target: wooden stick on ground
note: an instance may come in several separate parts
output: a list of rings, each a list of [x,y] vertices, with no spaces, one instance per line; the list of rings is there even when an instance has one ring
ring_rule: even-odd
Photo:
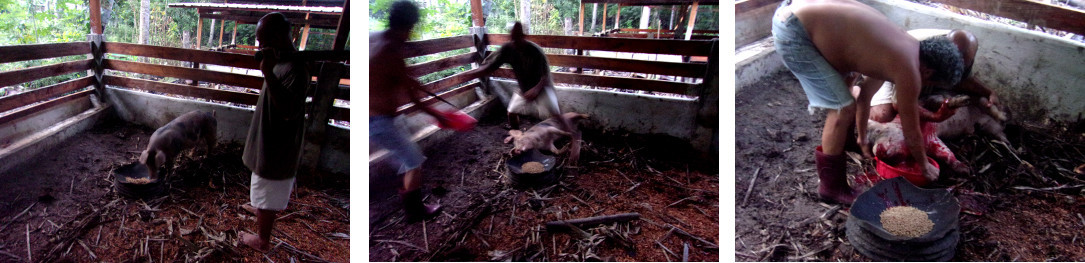
[[[742,206],[745,207],[747,203],[749,197],[751,193],[760,170],[761,170],[761,167],[758,167],[752,177],[749,185],[745,195],[743,199]]]
[[[32,256],[30,238],[29,233],[30,235],[30,224],[26,224],[26,233],[27,253],[27,261],[32,262]]]
[[[14,217],[11,218],[4,226],[0,227],[0,232],[2,232],[11,224],[20,217],[25,214],[32,208],[36,205],[36,201],[35,203],[33,203],[21,212]]]
[[[589,226],[619,222],[626,222],[640,218],[640,213],[625,213],[623,214],[609,215],[576,219],[552,221],[546,223],[546,227],[547,231],[551,232],[566,231],[570,229],[570,225],[582,228],[586,228]]]

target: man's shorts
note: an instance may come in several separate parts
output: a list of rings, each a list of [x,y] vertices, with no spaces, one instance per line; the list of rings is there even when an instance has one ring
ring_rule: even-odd
[[[796,77],[800,82],[807,96],[809,103],[808,109],[812,114],[815,108],[839,109],[852,104],[854,100],[842,75],[828,63],[810,39],[808,34],[799,19],[790,12],[789,6],[791,1],[784,1],[777,9],[773,18],[773,26],[772,30],[776,50],[784,60],[786,66]]]
[[[546,119],[556,115],[560,115],[557,98],[552,86],[544,89],[536,98],[534,101],[527,101],[520,93],[514,93],[512,98],[509,103],[507,110],[509,112],[524,115],[535,116],[541,119]]]
[[[895,87],[893,83],[886,81],[872,97],[870,105],[874,106],[886,104],[890,104],[895,102]]]
[[[252,172],[250,186],[250,201],[252,206],[258,209],[266,210],[281,211],[285,209],[289,201],[290,196],[294,187],[295,177],[291,177],[287,179],[279,180],[272,180],[261,177],[255,173]]]
[[[401,164],[398,174],[402,174],[421,166],[426,159],[419,147],[414,142],[409,139],[407,130],[394,124],[397,117],[389,116],[370,116],[369,121],[369,126],[370,140],[371,144],[388,149],[391,153]]]

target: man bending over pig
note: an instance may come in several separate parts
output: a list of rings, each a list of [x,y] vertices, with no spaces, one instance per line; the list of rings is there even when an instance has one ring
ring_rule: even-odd
[[[369,124],[370,140],[373,145],[388,149],[401,163],[398,173],[404,174],[403,185],[399,192],[403,207],[409,220],[415,221],[437,215],[440,205],[425,205],[422,199],[421,184],[422,176],[421,167],[426,158],[416,144],[410,140],[408,131],[395,125],[398,107],[412,101],[416,105],[421,105],[421,84],[414,78],[408,75],[402,48],[409,37],[412,29],[419,19],[419,10],[411,1],[402,0],[393,3],[389,16],[389,29],[383,32],[375,33],[370,36],[370,113]],[[442,115],[431,107],[420,107],[423,111],[442,121]]]
[[[1005,116],[996,106],[998,102],[997,96],[988,88],[974,78],[971,74],[976,52],[978,48],[978,42],[973,34],[962,30],[926,29],[916,29],[908,31],[909,35],[920,40],[925,40],[937,38],[946,39],[952,42],[961,54],[964,65],[961,81],[957,85],[950,87],[924,87],[921,91],[920,97],[925,97],[935,94],[951,91],[955,93],[962,93],[979,98],[980,106],[1000,121],[1005,121]],[[878,85],[882,87],[872,96],[871,103],[870,119],[878,122],[885,123],[893,120],[897,114],[893,98],[895,94],[894,84],[890,83],[873,83],[869,85]],[[942,122],[955,114],[955,107],[951,105],[943,105],[936,112],[932,112],[922,107],[918,108],[921,121]]]
[[[530,107],[534,106],[537,111],[535,115],[541,119],[554,118],[560,120],[558,124],[560,129],[567,132],[574,133],[573,124],[561,117],[553,82],[548,61],[541,47],[527,40],[521,23],[516,22],[510,32],[511,41],[503,45],[495,52],[487,56],[483,63],[477,69],[467,72],[468,75],[488,75],[499,69],[500,66],[506,63],[510,64],[517,80],[521,93],[515,93],[510,101],[507,109],[509,122],[512,129],[519,129],[519,115],[532,115]]]
[[[784,59],[785,65],[799,80],[810,103],[808,109],[823,108],[828,110],[822,137],[822,145],[815,150],[817,171],[820,181],[818,192],[821,198],[840,203],[851,203],[858,193],[848,184],[846,172],[846,158],[843,153],[850,126],[854,123],[859,134],[859,145],[865,145],[867,123],[870,107],[870,97],[877,90],[876,86],[865,85],[861,87],[859,99],[852,97],[845,76],[855,73],[867,76],[871,79],[889,81],[897,85],[896,98],[904,136],[910,155],[916,163],[927,163],[923,137],[920,130],[917,103],[920,87],[928,85],[955,85],[959,80],[963,66],[958,51],[950,44],[918,41],[911,37],[901,28],[875,9],[853,0],[785,0],[776,10],[773,20],[773,33],[776,49]],[[938,173],[932,166],[919,166],[924,174]],[[926,59],[936,54],[952,54],[940,60]]]
[[[300,161],[304,116],[304,104],[311,77],[304,62],[279,60],[279,54],[296,51],[291,41],[290,33],[291,25],[284,15],[277,13],[270,13],[261,18],[257,23],[256,36],[259,48],[267,54],[259,64],[265,80],[255,110],[247,136],[243,157],[244,164],[252,171],[250,190],[251,207],[245,209],[256,214],[258,235],[242,232],[239,236],[242,243],[257,250],[264,251],[268,249],[272,228],[277,212],[285,209],[294,186],[297,167]]]

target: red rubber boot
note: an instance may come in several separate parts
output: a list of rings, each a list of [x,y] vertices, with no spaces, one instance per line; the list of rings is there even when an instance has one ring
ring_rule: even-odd
[[[820,180],[818,191],[821,198],[826,201],[844,204],[851,204],[859,193],[848,185],[846,172],[847,168],[846,158],[844,154],[832,156],[822,153],[822,146],[818,146],[815,153],[816,157],[816,165],[818,176]]]

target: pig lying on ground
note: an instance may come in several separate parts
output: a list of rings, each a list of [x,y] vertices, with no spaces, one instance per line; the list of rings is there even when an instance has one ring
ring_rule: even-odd
[[[928,96],[923,98],[924,104],[935,109],[944,101],[948,99],[953,102],[951,106],[959,106],[955,114],[951,117],[937,124],[937,134],[939,138],[949,139],[975,133],[977,129],[986,135],[996,138],[1009,145],[1009,142],[1004,133],[1005,126],[1003,124],[1007,119],[1006,113],[994,105],[988,106],[987,99],[983,98],[975,99],[966,95],[952,96],[944,94],[937,94]]]
[[[909,150],[905,141],[901,124],[899,118],[887,123],[882,123],[868,119],[868,128],[867,132],[868,144],[860,147],[866,147],[872,151],[878,158],[888,163],[895,163],[890,160],[907,160],[911,158]],[[936,133],[936,123],[924,122],[920,125],[925,140],[924,145],[928,156],[948,166],[956,173],[967,174],[970,169],[968,166],[956,159],[955,155],[948,148],[938,137]],[[927,176],[930,181],[937,181],[937,172]]]
[[[158,129],[151,135],[146,150],[142,152],[138,162],[145,164],[148,168],[151,179],[157,179],[159,167],[164,166],[163,176],[168,176],[172,171],[174,160],[180,152],[197,146],[201,141],[206,147],[208,153],[217,142],[217,122],[214,111],[210,112],[193,111],[180,116]]]
[[[509,136],[504,139],[504,143],[513,143],[512,154],[518,154],[533,149],[539,149],[548,150],[556,154],[562,153],[565,147],[559,149],[553,144],[556,140],[564,136],[570,136],[573,134],[559,129],[558,120],[552,117],[545,120],[533,126],[526,131],[512,130],[509,131]],[[588,118],[588,115],[573,112],[563,113],[561,117],[567,120],[575,126],[577,121],[583,119]]]

